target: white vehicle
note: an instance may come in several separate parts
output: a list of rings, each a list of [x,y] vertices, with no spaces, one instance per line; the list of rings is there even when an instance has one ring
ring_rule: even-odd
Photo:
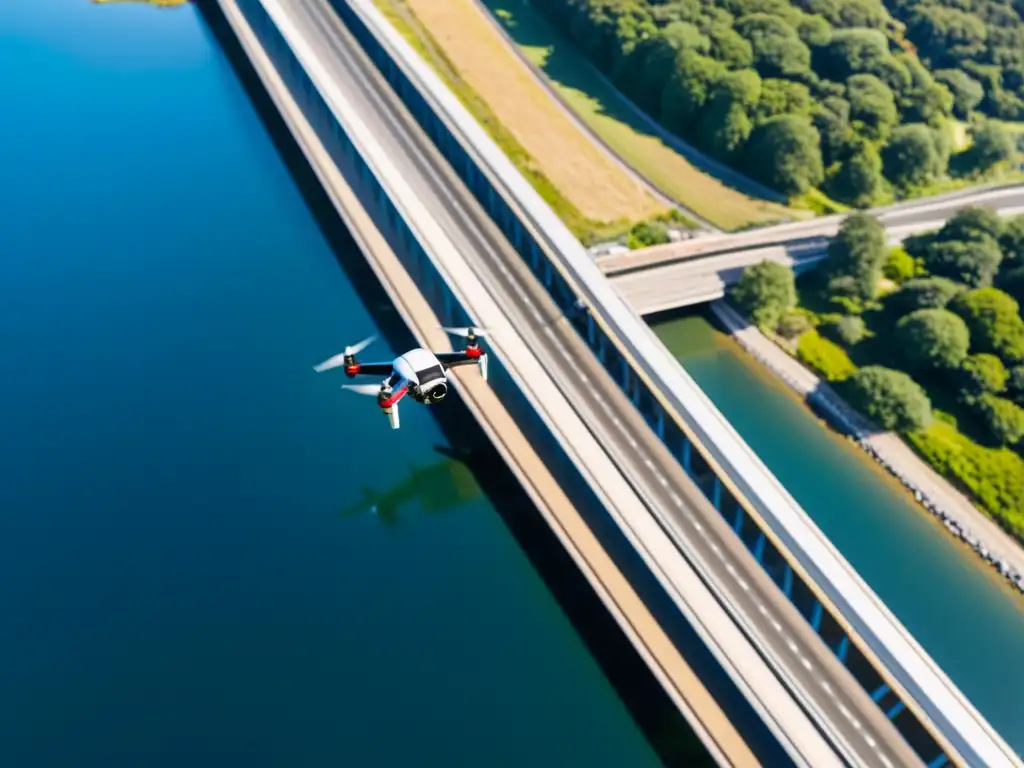
[[[486,336],[485,330],[471,328],[443,328],[446,332],[466,339],[466,346],[462,352],[436,353],[420,348],[414,349],[387,363],[360,363],[355,356],[377,338],[369,337],[315,366],[314,371],[321,372],[343,365],[346,376],[353,378],[358,375],[383,375],[387,377],[378,385],[345,385],[341,387],[360,394],[378,397],[378,405],[389,419],[392,429],[400,428],[398,402],[408,394],[417,402],[428,405],[442,401],[447,393],[447,372],[449,368],[476,363],[485,381],[487,377],[487,353],[480,349],[478,338]]]

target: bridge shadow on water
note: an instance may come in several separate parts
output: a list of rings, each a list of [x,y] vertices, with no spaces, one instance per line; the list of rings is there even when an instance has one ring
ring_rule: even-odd
[[[439,465],[457,461],[486,495],[625,704],[633,718],[664,764],[671,766],[714,765],[705,749],[559,542],[459,397],[448,397],[442,407],[431,410],[449,445],[433,447],[441,456]],[[208,0],[199,0],[198,6],[212,34],[225,53],[322,232],[368,311],[393,350],[416,346],[416,342],[358,248],[277,111],[216,4]],[[366,490],[364,502],[338,512],[342,517],[375,508],[384,524],[394,523],[404,494],[383,497]],[[434,475],[430,484],[456,482],[461,486],[451,493],[456,502],[470,492],[458,476],[463,470],[431,465],[421,471]]]

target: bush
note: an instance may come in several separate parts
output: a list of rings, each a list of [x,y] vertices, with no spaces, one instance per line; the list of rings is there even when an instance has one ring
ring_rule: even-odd
[[[822,329],[829,339],[850,347],[862,340],[866,334],[866,328],[863,320],[860,316],[848,315],[839,318],[833,322],[826,323]]]
[[[1024,408],[1009,400],[998,397],[990,393],[982,394],[976,407],[977,412],[996,444],[1010,446],[1018,444],[1024,437]]]
[[[628,246],[632,249],[640,248],[663,244],[669,242],[669,237],[665,227],[659,225],[651,222],[641,222],[636,225],[630,230],[628,238]]]
[[[958,432],[955,427],[945,423],[936,423],[926,431],[908,435],[908,439],[932,467],[966,491],[1008,530],[1020,537],[1024,537],[1024,459],[1005,448],[996,449],[980,446]]]
[[[794,312],[790,311],[783,315],[778,324],[778,333],[783,337],[789,339],[795,338],[808,331],[813,327],[810,319],[805,312]]]
[[[740,309],[748,314],[758,326],[775,330],[783,313],[794,308],[797,300],[794,274],[790,268],[771,261],[765,261],[746,268],[742,276],[731,292],[731,297]]]
[[[982,353],[968,356],[963,362],[960,369],[960,385],[968,402],[986,393],[998,394],[1005,390],[1009,374],[999,357],[990,354]]]
[[[932,423],[931,403],[923,389],[906,374],[879,366],[867,366],[854,373],[845,383],[844,390],[851,404],[884,429],[905,432],[927,428]]]
[[[900,290],[890,296],[887,301],[902,314],[921,309],[944,309],[953,298],[967,290],[963,286],[947,278],[933,278],[916,278],[908,281],[901,286]]]
[[[799,360],[829,382],[838,382],[846,380],[856,372],[856,367],[842,348],[822,337],[817,332],[812,330],[802,335],[798,343],[797,356]]]
[[[970,336],[967,325],[962,318],[944,309],[925,309],[915,311],[901,319],[896,326],[895,341],[902,354],[903,358],[912,369],[955,369],[966,358],[970,343]]]
[[[890,248],[883,266],[883,275],[898,285],[902,284],[914,278],[917,272],[917,265],[915,259],[901,246]]]
[[[970,331],[973,346],[976,351],[995,354],[1008,364],[1024,362],[1024,321],[1018,313],[1019,305],[1011,296],[995,288],[983,288],[962,294],[950,303],[950,308],[964,319]]]

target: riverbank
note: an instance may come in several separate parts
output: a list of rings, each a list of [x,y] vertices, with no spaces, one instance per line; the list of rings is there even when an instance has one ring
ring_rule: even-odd
[[[991,565],[1020,592],[1024,593],[1024,549],[948,482],[928,466],[894,433],[881,431],[853,409],[824,382],[787,354],[721,299],[710,304],[715,317],[748,354],[755,358],[807,401],[810,406],[824,415],[833,426],[846,434],[912,493],[916,501],[930,513],[938,518],[952,535],[968,546]]]

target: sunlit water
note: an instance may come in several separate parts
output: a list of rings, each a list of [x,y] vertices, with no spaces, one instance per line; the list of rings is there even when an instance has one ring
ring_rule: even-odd
[[[195,8],[162,11],[138,4],[95,6],[81,0],[0,3],[0,63],[4,87],[0,137],[0,764],[12,768],[60,767],[547,765],[656,765],[654,753],[600,668],[468,470],[432,448],[447,441],[424,408],[405,408],[400,433],[390,431],[370,400],[339,391],[340,375],[314,375],[311,365],[376,329],[382,307],[368,311],[330,248],[227,60]],[[364,354],[389,360],[397,351],[382,340]]]

